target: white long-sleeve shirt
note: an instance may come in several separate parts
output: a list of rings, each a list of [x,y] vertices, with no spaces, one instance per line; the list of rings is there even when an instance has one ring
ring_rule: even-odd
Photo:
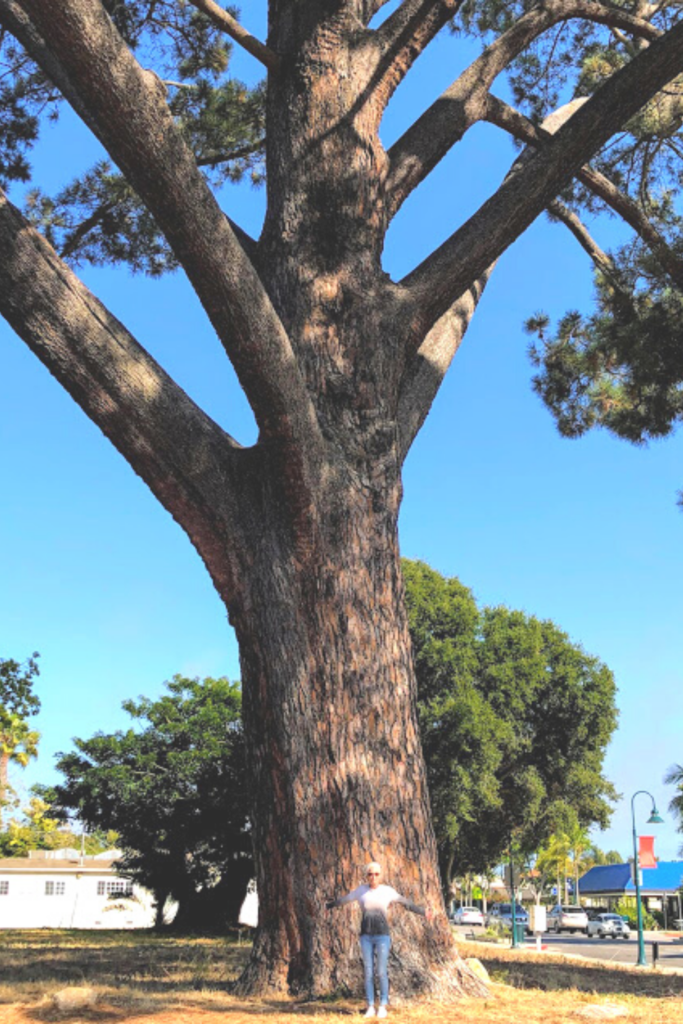
[[[425,916],[426,912],[425,908],[410,901],[405,897],[401,895],[391,886],[382,883],[373,889],[368,884],[363,884],[351,892],[335,900],[333,906],[339,906],[358,901],[362,910],[361,935],[389,935],[388,907],[393,903],[399,903],[411,912]]]

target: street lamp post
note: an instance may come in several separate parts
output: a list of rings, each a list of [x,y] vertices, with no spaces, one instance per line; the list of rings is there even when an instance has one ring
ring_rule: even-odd
[[[517,938],[516,905],[515,880],[515,872],[513,858],[512,848],[511,846],[509,860],[510,883],[511,903],[511,914],[512,920],[511,924],[512,940],[512,948],[517,950],[521,945]]]
[[[663,820],[657,810],[654,798],[648,791],[637,791],[633,796],[631,801],[632,819],[632,828],[634,859],[634,873],[636,893],[636,903],[638,938],[638,953],[637,966],[647,966],[644,941],[640,886],[640,872],[635,817],[635,797],[639,795],[648,795],[652,802],[652,810],[647,824],[661,824]]]

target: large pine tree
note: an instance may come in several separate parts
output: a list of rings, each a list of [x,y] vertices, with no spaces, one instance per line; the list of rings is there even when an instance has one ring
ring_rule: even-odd
[[[606,205],[629,221],[657,268],[664,300],[682,283],[675,202],[662,199],[661,182],[677,184],[683,35],[676,2],[606,4],[597,0],[470,0],[287,0],[270,0],[268,42],[259,42],[211,0],[0,0],[4,73],[1,86],[0,159],[5,180],[25,178],[39,119],[65,99],[99,139],[116,167],[100,163],[53,198],[33,191],[25,213],[0,197],[0,312],[117,448],[189,535],[225,604],[240,644],[262,923],[241,991],[325,992],[358,982],[355,934],[348,915],[324,913],[325,895],[354,887],[361,863],[379,857],[392,881],[410,897],[437,904],[441,897],[415,711],[415,688],[396,539],[402,464],[466,330],[496,258],[545,210],[566,223],[596,263],[609,299],[602,312],[618,321],[638,316],[642,279],[599,248],[580,218],[582,206]],[[155,274],[175,265],[187,275],[241,382],[259,427],[258,442],[246,450],[198,408],[76,276],[70,263],[124,261]],[[385,275],[381,260],[386,231],[401,205],[474,124],[486,119],[529,144],[497,192],[401,282]],[[450,25],[482,39],[482,53],[387,152],[380,141],[379,124],[394,91],[435,36]],[[409,915],[396,919],[394,992],[482,992],[456,956],[442,913],[431,926]],[[216,198],[216,185],[242,173],[260,174],[263,155],[269,199],[263,232],[253,240],[226,216]],[[226,75],[228,38],[247,48],[268,69],[265,89],[250,94]],[[618,361],[600,351],[581,375],[610,375]],[[493,94],[497,78],[509,73],[518,109]],[[677,389],[677,363],[671,359],[655,385]],[[585,400],[605,403],[601,380]]]

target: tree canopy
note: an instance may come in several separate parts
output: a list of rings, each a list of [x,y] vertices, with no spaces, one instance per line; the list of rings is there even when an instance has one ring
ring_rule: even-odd
[[[607,824],[616,792],[603,773],[603,757],[617,722],[613,673],[596,658],[588,655],[554,623],[502,607],[479,609],[471,592],[455,578],[446,578],[423,563],[404,561],[409,621],[417,674],[419,712],[435,824],[445,885],[453,874],[483,870],[499,863],[511,843],[520,857],[536,853],[558,828],[569,831],[568,850],[572,852],[572,836],[581,837],[586,826]]]
[[[40,699],[33,691],[33,683],[40,673],[38,661],[40,656],[38,652],[34,652],[23,664],[11,658],[0,658],[0,713],[26,718],[36,714],[40,709],[41,704]]]
[[[145,698],[122,704],[135,723],[129,730],[74,740],[76,751],[58,754],[57,767],[65,779],[50,794],[58,811],[73,812],[88,829],[117,832],[124,854],[120,870],[154,892],[159,921],[168,897],[180,904],[175,921],[178,928],[209,927],[235,920],[253,870],[247,804],[249,783],[245,772],[243,735],[240,720],[241,698],[239,685],[224,678],[188,679],[176,674],[166,685],[168,692],[155,701]]]
[[[575,177],[545,199],[548,216],[571,231],[595,267],[596,312],[569,311],[553,328],[543,312],[533,315],[526,326],[538,339],[530,354],[539,371],[533,384],[567,437],[600,425],[635,443],[669,433],[682,416],[683,373],[680,305],[683,286],[680,200],[683,105],[683,81],[674,56],[665,88],[644,87],[641,98],[613,117],[613,131],[593,142],[593,165],[570,167]],[[394,211],[475,122],[485,120],[538,151],[547,151],[551,134],[568,119],[582,121],[582,105],[598,110],[612,88],[617,81],[640,83],[634,68],[647,63],[647,49],[670,36],[674,51],[679,12],[676,3],[614,3],[561,0],[542,5],[494,0],[442,0],[427,14],[416,0],[407,0],[374,29],[386,46],[385,55],[406,64],[394,73],[398,82],[439,30],[479,41],[485,52],[390,150]],[[124,42],[150,68],[178,130],[207,179],[216,187],[249,176],[255,184],[265,180],[265,86],[249,88],[231,75],[230,58],[236,41],[274,74],[282,66],[281,56],[243,29],[232,14],[210,0],[103,0],[102,4]],[[78,173],[52,195],[37,185],[25,194],[27,218],[72,265],[126,264],[135,271],[157,276],[181,265],[145,194],[106,158]],[[15,0],[4,0],[1,10],[0,179],[4,186],[32,181],[32,151],[45,124],[57,120],[66,99],[99,135],[97,121],[40,34],[38,7],[23,14]],[[623,218],[634,236],[612,252],[603,250],[584,221],[604,213]],[[372,3],[364,19],[378,14],[386,3]]]
[[[0,659],[0,824],[3,819],[3,810],[12,791],[9,781],[9,765],[14,764],[25,767],[31,759],[37,756],[39,733],[31,729],[26,719],[39,711],[41,703],[39,698],[33,691],[33,681],[39,674],[38,659],[40,655],[36,652],[22,664],[13,659]]]
[[[72,831],[66,823],[61,813],[53,813],[51,803],[52,794],[50,788],[39,785],[31,789],[33,794],[26,805],[22,807],[20,816],[12,816],[4,831],[0,832],[0,857],[27,857],[32,850],[51,850],[68,848],[80,850],[82,845],[87,854],[96,854],[115,846],[118,839],[117,833],[91,832],[85,836]]]

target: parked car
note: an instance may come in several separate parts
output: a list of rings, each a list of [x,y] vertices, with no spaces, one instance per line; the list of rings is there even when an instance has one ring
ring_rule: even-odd
[[[599,907],[593,907],[585,908],[586,912],[589,922],[597,919],[601,915],[610,912],[608,907],[604,906]]]
[[[553,930],[558,934],[563,931],[580,932],[586,933],[588,925],[588,918],[586,912],[582,907],[574,905],[556,905],[547,913],[547,930]]]
[[[484,915],[478,908],[469,906],[461,906],[452,914],[452,920],[454,924],[463,925],[467,924],[484,926]]]
[[[498,903],[492,905],[486,917],[486,925],[490,927],[499,924],[511,928],[512,924],[512,908],[510,903]],[[516,905],[515,919],[517,928],[522,928],[528,932],[529,918],[528,913],[520,906]]]
[[[597,936],[602,939],[608,938],[622,938],[626,940],[630,938],[630,928],[620,915],[612,913],[602,913],[593,920],[588,922],[587,931],[588,936]]]

